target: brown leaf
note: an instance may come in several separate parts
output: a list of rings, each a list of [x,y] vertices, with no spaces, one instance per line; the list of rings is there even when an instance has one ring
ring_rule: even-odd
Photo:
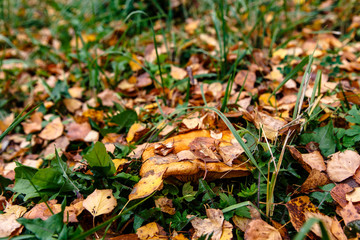
[[[171,77],[177,80],[181,80],[185,78],[187,75],[186,69],[185,71],[184,69],[171,65],[171,71],[170,73]]]
[[[247,70],[240,70],[236,75],[234,80],[236,84],[240,85],[241,86],[245,83],[244,89],[248,91],[251,91],[254,87],[256,79],[256,77],[255,73]]]
[[[149,131],[144,124],[138,123],[134,123],[130,128],[126,138],[127,142],[130,143],[134,142],[138,140],[143,136]]]
[[[154,145],[155,153],[161,155],[161,156],[165,156],[172,152],[174,149],[174,143],[171,142],[166,144],[160,143],[155,143]]]
[[[29,211],[24,215],[24,218],[30,219],[34,219],[39,218],[43,220],[46,220],[54,214],[61,212],[61,204],[57,204],[55,200],[51,200],[47,202],[48,206],[52,209],[52,213],[44,202],[37,204]],[[77,217],[83,210],[83,200],[79,201],[77,201],[77,202],[65,207],[63,221],[66,222],[78,222]]]
[[[343,231],[342,230],[340,225],[336,218],[334,219],[319,212],[317,213],[305,211],[305,213],[304,213],[306,221],[310,219],[311,218],[317,218],[321,220],[324,224],[330,236],[330,240],[338,240],[342,239],[346,240],[347,239]],[[317,235],[317,236],[322,237],[321,228],[320,230],[320,226],[317,222],[311,229],[311,231]],[[334,231],[336,235],[337,236],[334,235],[332,231]]]
[[[65,106],[69,112],[73,113],[77,110],[81,108],[82,104],[82,102],[78,100],[73,98],[68,98],[70,99],[64,99],[63,101]]]
[[[59,155],[61,155],[61,152],[65,151],[67,147],[70,143],[70,142],[66,136],[63,136],[57,139],[53,142],[48,145],[43,153],[45,158],[51,158],[54,156],[55,152],[55,146],[58,151]]]
[[[351,192],[352,190],[353,192],[353,188],[346,183],[339,183],[341,184],[337,184],[330,192],[330,194],[335,201],[342,207],[344,207],[347,205],[346,194]]]
[[[245,232],[245,240],[280,240],[282,239],[280,234],[278,230],[270,225],[264,221],[260,219],[257,219],[253,220],[249,223]]]
[[[340,210],[340,213],[342,217],[343,218],[346,225],[351,222],[356,220],[360,220],[360,215],[355,208],[352,202],[349,202],[344,208]]]
[[[315,206],[315,205],[310,202],[310,198],[307,196],[302,196],[291,200],[285,204],[289,212],[291,222],[294,227],[298,232],[302,226],[305,222],[306,220],[305,215],[305,211],[310,212],[319,212],[319,211]]]
[[[83,204],[84,208],[88,210],[94,217],[100,215],[109,213],[117,206],[117,202],[115,198],[112,193],[112,189],[102,189],[104,190],[95,189],[95,191],[88,196],[84,201]]]
[[[340,182],[354,175],[356,171],[356,170],[360,165],[360,156],[357,152],[350,150],[345,150],[347,151],[334,153],[331,157],[331,159],[327,164],[327,172],[331,180],[332,180],[336,182]]]
[[[232,225],[228,222],[224,220],[224,217],[222,211],[218,209],[206,209],[206,214],[208,218],[206,219],[201,219],[197,217],[196,217],[192,220],[191,221],[192,226],[194,227],[195,231],[193,238],[194,239],[196,239],[204,235],[208,235],[212,234],[211,240],[230,239],[232,239],[232,233],[227,230],[232,230]],[[188,215],[187,218],[190,218],[194,216]]]
[[[8,237],[16,235],[13,233],[17,232],[17,234],[21,234],[21,224],[15,220],[19,218],[26,212],[26,208],[21,206],[15,205],[10,205],[3,211],[6,213],[0,214],[0,223],[1,221],[0,228],[0,237]]]
[[[330,183],[330,181],[326,174],[316,169],[312,169],[308,177],[302,185],[301,188],[301,192],[306,192],[312,189],[314,189],[320,186],[323,186],[329,183]]]
[[[104,91],[98,94],[98,98],[100,98],[102,102],[103,105],[106,106],[110,107],[114,106],[114,102],[116,103],[120,103],[120,101],[116,93],[113,91],[109,89],[105,89]]]
[[[70,142],[71,141],[85,141],[86,136],[90,133],[91,129],[91,127],[89,123],[87,122],[80,123],[72,122],[66,127],[67,131],[67,136]]]
[[[171,215],[174,215],[175,213],[175,208],[173,206],[172,200],[165,197],[161,197],[155,200],[155,205],[156,207],[161,209],[161,211],[167,213]]]
[[[46,125],[44,129],[40,132],[39,137],[40,137],[46,140],[52,140],[56,139],[62,135],[64,128],[64,126],[61,121],[60,117],[58,117],[53,120],[53,121]]]
[[[235,144],[233,145],[220,147],[219,146],[218,151],[224,163],[229,166],[232,166],[234,160],[240,156],[244,151],[240,144]]]
[[[40,112],[36,112],[30,117],[30,121],[25,122],[21,123],[24,129],[25,134],[28,134],[36,132],[41,130],[42,128],[42,126],[41,126],[43,114]]]
[[[350,202],[359,202],[360,200],[360,187],[355,187],[357,188],[354,188],[352,192],[346,194],[346,200]]]
[[[319,171],[325,171],[326,169],[324,159],[319,151],[314,151],[310,153],[300,153],[295,147],[289,146],[288,147],[288,148],[291,154],[303,167],[306,171],[310,172],[314,169],[315,171],[315,169]]]

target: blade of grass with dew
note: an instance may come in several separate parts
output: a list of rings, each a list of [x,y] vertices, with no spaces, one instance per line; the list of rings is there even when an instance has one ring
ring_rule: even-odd
[[[33,108],[23,116],[22,115],[26,110],[28,107],[27,105],[22,112],[18,115],[10,125],[0,136],[0,142],[2,141],[4,137],[20,123],[24,120],[32,113],[42,104],[40,102],[38,105]]]
[[[285,78],[276,88],[271,94],[268,99],[269,102],[270,100],[270,98],[275,95],[277,91],[283,87],[288,81],[304,67],[309,60],[309,56],[307,56],[291,71]]]
[[[313,226],[313,225],[318,224],[320,225],[320,227],[322,235],[322,240],[330,240],[330,238],[325,225],[320,219],[316,218],[309,218],[311,219],[307,220],[301,228],[297,235],[295,236],[294,240],[301,240],[306,239],[307,235],[311,230]]]

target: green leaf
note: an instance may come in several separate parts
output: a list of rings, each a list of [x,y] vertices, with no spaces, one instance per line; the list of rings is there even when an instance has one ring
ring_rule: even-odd
[[[100,142],[96,142],[94,145],[88,152],[84,157],[87,161],[90,167],[91,168],[97,172],[98,172],[103,175],[107,176],[111,176],[115,174],[116,170],[114,164],[111,159],[107,152],[104,144]]]
[[[39,197],[39,195],[34,187],[31,183],[30,181],[35,174],[38,170],[34,168],[22,165],[19,163],[17,163],[18,167],[15,168],[15,184],[13,190],[14,191],[21,194],[25,194],[24,202],[31,198],[38,197]]]
[[[347,113],[350,115],[345,117],[347,121],[352,122],[350,123],[360,124],[360,109],[359,111],[355,105],[354,105],[350,111]]]
[[[36,172],[31,180],[38,190],[49,190],[58,191],[60,190],[65,191],[69,191],[73,190],[73,186],[69,183],[66,182],[61,172],[56,169],[52,168],[44,168],[46,169],[41,169]]]
[[[11,184],[13,183],[13,181],[0,175],[0,194],[2,194],[5,189],[5,187],[6,187]]]
[[[197,192],[193,190],[193,187],[190,182],[188,182],[184,184],[182,189],[182,193],[185,200],[189,202],[193,201],[195,198],[195,196]]]
[[[132,110],[126,110],[116,115],[111,119],[111,122],[115,123],[118,125],[119,131],[123,128],[126,127],[131,127],[136,120],[137,122],[138,117],[136,112]]]
[[[34,219],[30,219],[20,218],[16,220],[21,224],[24,225],[26,229],[34,233],[37,237],[38,238],[42,240],[53,239],[53,235],[56,233],[60,233],[63,227],[63,212],[54,215],[50,217],[46,220],[45,221],[40,219],[41,218]]]
[[[300,143],[304,145],[312,141],[319,143],[319,147],[321,151],[322,154],[326,157],[334,153],[335,153],[336,147],[336,143],[334,134],[334,130],[332,122],[330,121],[326,126],[317,128],[311,133],[306,133],[300,136]]]
[[[240,217],[252,218],[251,217],[250,209],[246,206],[243,207],[239,207],[241,208],[236,209],[235,214]]]

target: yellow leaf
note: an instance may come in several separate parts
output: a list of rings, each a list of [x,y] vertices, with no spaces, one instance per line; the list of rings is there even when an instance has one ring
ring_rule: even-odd
[[[162,169],[158,171],[155,169],[147,172],[143,178],[136,184],[135,185],[132,191],[129,196],[129,201],[136,199],[143,198],[148,196],[160,188],[161,188],[163,181],[163,176],[166,170],[167,169]]]
[[[142,69],[141,62],[135,54],[132,54],[132,60],[129,61],[129,64],[132,71],[134,71],[134,72]]]
[[[259,96],[259,101],[261,106],[276,106],[276,99],[274,95],[269,99],[269,98],[271,94],[272,93],[265,93]]]
[[[83,203],[84,208],[88,210],[94,217],[100,215],[109,213],[117,206],[117,202],[115,198],[112,193],[112,189],[108,189],[100,190],[97,189],[85,199]]]

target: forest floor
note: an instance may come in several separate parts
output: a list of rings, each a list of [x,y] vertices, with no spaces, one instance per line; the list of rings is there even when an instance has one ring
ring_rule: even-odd
[[[16,239],[207,239],[358,239],[360,232],[360,6],[354,1],[303,1],[233,0],[105,1],[56,0],[40,1],[2,0],[0,7],[0,237]]]

